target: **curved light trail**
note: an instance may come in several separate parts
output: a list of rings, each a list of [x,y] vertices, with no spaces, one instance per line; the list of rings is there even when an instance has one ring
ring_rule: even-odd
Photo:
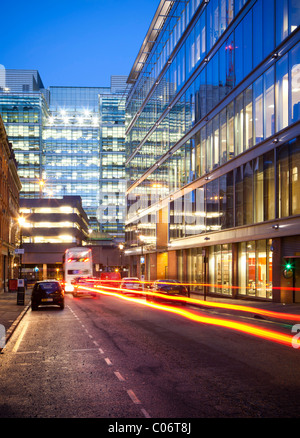
[[[255,336],[260,338],[266,340],[282,344],[283,345],[296,348],[299,343],[300,347],[300,339],[295,342],[295,338],[294,335],[286,334],[256,326],[251,324],[247,324],[225,319],[208,316],[201,313],[162,304],[145,301],[132,297],[122,295],[122,289],[116,288],[111,288],[100,286],[96,286],[98,293],[115,297],[127,301],[135,302],[139,304],[171,313],[179,315],[192,321],[230,329],[249,335]],[[224,303],[212,303],[218,307],[227,308],[235,310],[254,311],[260,310],[262,314],[268,314],[268,316],[275,316],[286,319],[286,314],[279,314],[275,312],[263,311],[262,309],[250,308],[251,310],[246,306],[237,306]],[[205,304],[209,305],[213,304],[200,300],[189,299],[184,296],[181,300],[190,303]],[[151,292],[151,295],[153,295],[170,300],[176,298],[169,296]],[[79,288],[95,292],[95,288],[80,287]],[[295,320],[299,320],[299,315],[289,315]],[[126,292],[138,293],[134,290],[130,291],[127,288]]]

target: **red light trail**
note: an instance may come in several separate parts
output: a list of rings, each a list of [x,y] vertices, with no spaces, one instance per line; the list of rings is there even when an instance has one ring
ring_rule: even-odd
[[[145,301],[132,297],[122,295],[122,289],[116,288],[108,288],[97,285],[98,293],[115,297],[127,301],[135,302],[145,306],[157,309],[179,315],[192,321],[230,329],[267,340],[279,343],[288,346],[296,348],[295,344],[295,338],[293,335],[286,334],[252,325],[224,319],[208,316],[201,313],[162,304]],[[180,299],[192,304],[198,304],[234,310],[241,310],[247,312],[252,312],[259,313],[266,316],[270,316],[282,319],[290,319],[294,321],[300,321],[299,315],[288,314],[267,311],[262,309],[258,309],[245,306],[233,305],[225,303],[213,303],[184,297]],[[161,298],[165,298],[169,300],[177,300],[179,298],[151,292],[151,294]],[[86,290],[90,288],[79,286],[81,288]],[[89,289],[95,293],[94,287]],[[300,345],[300,338],[296,343]],[[137,292],[132,290],[132,294]],[[128,293],[130,290],[124,290]]]

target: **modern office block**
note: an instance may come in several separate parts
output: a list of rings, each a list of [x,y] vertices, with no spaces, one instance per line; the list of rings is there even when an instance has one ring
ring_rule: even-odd
[[[300,303],[300,294],[292,287],[300,287],[300,187],[299,183],[300,161],[300,49],[299,36],[300,12],[298,3],[293,0],[213,0],[167,1],[161,0],[129,76],[128,83],[133,84],[126,101],[126,133],[127,205],[126,230],[127,254],[130,258],[131,275],[142,274],[149,280],[157,278],[176,278],[189,284],[197,293]]]
[[[99,221],[101,232],[107,234],[114,236],[120,241],[124,241],[125,203],[125,193],[126,189],[125,174],[125,99],[124,94],[100,94],[100,118],[101,122],[100,139],[100,160],[101,164],[100,173],[100,203],[97,216]]]
[[[118,239],[124,240],[124,195],[125,191],[124,178],[125,147],[124,126],[125,103],[124,95],[126,84],[126,78],[113,76],[111,80],[113,88],[105,87],[50,87],[50,114],[43,131],[43,136],[45,155],[45,171],[44,175],[48,189],[55,197],[67,194],[79,195],[82,199],[83,206],[88,215],[92,229],[110,234]]]
[[[24,251],[22,262],[22,275],[30,281],[32,280],[46,278],[59,278],[62,273],[62,257],[65,250],[70,247],[81,246],[86,245],[89,238],[89,227],[88,218],[83,208],[80,196],[65,196],[58,199],[54,198],[48,199],[43,198],[39,199],[20,199],[20,215],[26,219],[22,231],[22,240],[21,244]]]
[[[95,222],[100,199],[99,177],[100,173],[100,160],[99,151],[100,147],[99,92],[103,90],[99,88],[73,87],[50,87],[50,113],[43,131],[43,139],[45,160],[44,173],[45,184],[44,193],[56,197],[64,196],[68,194],[81,196],[83,207],[91,220]]]
[[[68,195],[81,197],[83,207],[89,218],[90,226],[93,230],[108,233],[119,240],[124,240],[124,164],[125,160],[124,133],[125,96],[128,85],[124,76],[111,76],[111,87],[64,87],[58,86],[45,88],[38,72],[34,70],[0,70],[0,109],[9,139],[12,143],[18,163],[22,187],[21,198],[61,198]]]
[[[43,151],[42,134],[43,127],[48,115],[47,93],[37,71],[33,70],[4,70],[5,85],[3,82],[0,92],[0,113],[2,117],[9,140],[12,144],[18,165],[18,171],[22,186],[21,197],[36,198],[40,197],[40,190],[39,181],[41,180],[43,171],[42,162]]]

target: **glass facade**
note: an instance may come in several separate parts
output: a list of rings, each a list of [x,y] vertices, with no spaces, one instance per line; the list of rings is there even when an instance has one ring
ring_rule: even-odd
[[[41,157],[43,153],[42,132],[48,112],[47,104],[42,93],[23,93],[23,94],[0,92],[0,111],[6,130],[9,141],[12,143],[18,165],[18,173],[22,184],[21,197],[36,198],[40,197],[40,188],[38,183],[42,176],[42,166]]]
[[[92,229],[106,233],[120,239],[124,236],[124,195],[125,191],[124,174],[125,149],[124,144],[124,126],[125,110],[122,101],[122,94],[112,94],[110,88],[68,87],[50,87],[51,103],[50,107],[51,113],[43,134],[45,149],[45,178],[50,189],[55,197],[67,194],[75,194],[81,196],[84,208],[90,220],[90,225]]]
[[[50,87],[51,104],[50,109],[51,114],[47,121],[43,134],[45,157],[44,176],[46,183],[44,191],[48,190],[51,195],[57,198],[68,194],[81,196],[83,207],[95,227],[97,212],[100,200],[99,177],[100,173],[100,126],[98,93],[102,90],[98,88],[64,87]]]
[[[177,251],[177,277],[199,285],[204,277],[210,293],[232,294],[232,286],[237,286],[238,294],[268,299],[272,298],[272,253],[268,235],[263,239],[255,230],[255,226],[285,218],[291,219],[299,215],[300,197],[298,176],[299,172],[300,44],[299,40],[300,6],[295,0],[260,0],[254,1],[212,0],[205,2],[192,0],[185,2],[175,2],[168,14],[161,31],[127,99],[126,107],[127,199],[127,239],[132,248],[138,244],[134,238],[134,229],[145,235],[149,234],[149,211],[152,216],[163,207],[169,210],[167,249]],[[157,223],[151,232],[151,245],[147,249],[152,252],[161,226]],[[240,237],[232,244],[236,229],[240,229]],[[251,245],[254,252],[250,254],[249,234],[253,237]],[[222,233],[223,243],[218,242],[218,233]],[[209,246],[209,239],[217,242]],[[193,248],[188,247],[192,238]],[[244,268],[247,275],[241,275]]]
[[[100,141],[100,160],[101,164],[100,175],[100,204],[98,210],[98,218],[100,225],[100,231],[124,240],[125,204],[125,193],[126,187],[125,174],[125,100],[121,95],[100,95],[100,116],[101,120]]]
[[[125,145],[125,100],[123,96],[126,86],[124,76],[111,76],[111,87],[51,87],[47,90],[43,90],[25,93],[32,78],[39,74],[34,71],[15,71],[6,74],[7,81],[13,89],[0,90],[0,112],[4,122],[9,139],[12,143],[16,156],[22,187],[21,198],[35,198],[48,197],[61,198],[67,195],[81,196],[83,207],[89,218],[91,229],[109,234],[117,239],[124,240],[124,207],[125,183],[124,179]],[[20,88],[22,81],[27,83]]]

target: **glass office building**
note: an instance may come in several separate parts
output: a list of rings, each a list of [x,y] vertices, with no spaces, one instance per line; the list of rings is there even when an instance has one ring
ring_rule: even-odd
[[[45,154],[45,177],[47,188],[56,197],[68,194],[81,196],[83,207],[89,218],[92,230],[108,233],[117,239],[124,239],[124,202],[125,186],[124,182],[125,142],[124,130],[125,116],[125,102],[124,95],[126,84],[125,77],[112,77],[111,87],[50,87],[50,115],[43,131],[43,138]],[[119,78],[118,89],[113,85],[116,78]]]
[[[81,196],[83,207],[95,227],[96,221],[96,216],[100,198],[99,188],[100,160],[99,152],[100,144],[99,93],[104,90],[100,88],[74,87],[50,87],[50,114],[43,130],[44,158],[45,162],[44,171],[44,176],[46,183],[44,189],[45,194],[50,194],[56,198],[67,195],[76,195]]]
[[[61,198],[68,195],[81,196],[83,207],[88,216],[91,229],[106,233],[120,240],[124,240],[124,205],[125,183],[124,179],[125,145],[125,127],[125,94],[128,87],[125,76],[112,76],[110,87],[51,87],[46,91],[37,70],[6,70],[0,77],[0,110],[10,142],[12,142],[19,168],[19,173],[22,184],[21,198]]]
[[[132,274],[143,274],[150,280],[157,278],[175,278],[190,284],[195,291],[201,293],[289,302],[300,301],[299,291],[287,289],[300,286],[300,187],[299,183],[300,161],[300,44],[299,39],[300,7],[297,0],[212,0],[166,1],[161,0],[128,78],[132,86],[126,102],[126,138],[127,200],[126,237]],[[293,266],[289,275],[286,268],[288,264]]]
[[[125,193],[126,189],[125,174],[125,98],[123,94],[102,94],[100,97],[100,117],[101,121],[100,140],[100,160],[101,164],[100,175],[100,203],[98,211],[98,219],[100,226],[100,232],[111,235],[124,242],[125,202]]]
[[[36,198],[40,197],[40,190],[39,181],[42,177],[42,162],[41,158],[43,153],[42,132],[44,124],[48,114],[48,107],[47,100],[48,94],[37,71],[33,70],[3,70],[0,85],[0,111],[10,143],[12,143],[18,165],[18,172],[22,185],[21,197]]]

